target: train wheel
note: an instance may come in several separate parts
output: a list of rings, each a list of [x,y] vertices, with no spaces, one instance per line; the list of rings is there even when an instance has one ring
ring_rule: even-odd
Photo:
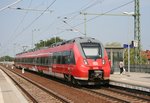
[[[42,70],[38,70],[39,75],[44,75],[43,71]]]
[[[71,85],[76,85],[77,83],[77,82],[74,78],[74,77],[70,75],[64,74],[64,77],[67,82],[71,83]]]
[[[71,75],[65,74],[64,73],[64,77],[66,81],[71,82]]]
[[[109,80],[105,80],[104,82],[104,86],[107,87],[109,87]]]
[[[68,80],[68,75],[66,74],[64,74],[64,78],[67,82]]]
[[[73,76],[71,76],[71,82],[73,85],[77,85],[77,83],[76,78],[75,80]]]

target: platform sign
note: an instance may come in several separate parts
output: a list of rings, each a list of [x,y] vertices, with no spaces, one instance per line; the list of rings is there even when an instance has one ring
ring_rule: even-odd
[[[136,40],[132,41],[135,43],[133,43],[134,47],[138,47],[138,41]]]
[[[123,48],[128,48],[129,45],[130,48],[134,48],[134,47],[132,44],[128,45],[129,44],[123,44]]]

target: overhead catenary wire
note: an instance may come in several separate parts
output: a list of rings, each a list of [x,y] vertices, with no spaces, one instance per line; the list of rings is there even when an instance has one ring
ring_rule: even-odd
[[[99,4],[99,1],[101,5],[104,1],[105,0],[98,1],[100,0],[96,0],[94,3],[90,4],[91,2],[88,3],[82,7],[78,10],[74,12],[70,13],[71,14],[77,14],[73,16],[70,18],[70,22],[71,21],[78,16],[79,16],[81,11],[85,11],[90,8],[94,6]],[[69,14],[68,13],[68,15],[69,15]]]
[[[33,24],[46,12],[56,1],[57,0],[54,0],[42,13],[37,17],[27,26],[19,33],[17,33],[19,34],[15,36],[17,37],[19,36],[25,31]]]
[[[98,4],[99,4],[99,1],[101,3],[105,0],[98,1],[100,0],[95,0],[97,1],[93,3],[82,10],[83,11],[84,11]]]
[[[40,12],[45,10],[38,9],[26,8],[21,8],[17,7],[19,8],[11,7],[7,7],[10,9],[16,10],[20,10],[23,11],[21,10],[25,11],[29,11]],[[52,10],[48,10],[44,13],[52,13],[54,11]]]
[[[42,13],[37,17],[27,26],[23,29],[21,33],[22,33],[26,30],[34,23],[47,11],[56,1],[57,0],[54,0]]]
[[[14,36],[15,39],[19,34],[15,35],[18,29],[20,26],[24,22],[25,18],[30,10],[31,10],[31,9],[29,9],[31,7],[31,4],[32,4],[32,0],[30,1],[29,6],[27,7],[27,9],[19,8],[19,10],[25,10],[25,14],[20,22],[14,32],[13,32],[13,35],[9,38],[9,41],[13,40],[12,38],[13,38],[13,36]],[[37,9],[32,9],[33,11],[44,11],[44,10],[37,10]],[[17,9],[17,8],[12,8],[12,7],[9,7],[9,9]],[[52,12],[52,11],[49,11]],[[48,11],[46,10],[46,11]],[[45,13],[45,12],[44,12]],[[23,33],[23,32],[22,32]],[[14,35],[15,35],[15,36]]]
[[[14,5],[20,2],[21,1],[23,0],[19,0],[15,1],[15,2],[8,5],[0,9],[0,11],[2,11],[8,8],[9,7]]]
[[[86,20],[86,23],[91,21],[101,16],[104,16],[106,14],[121,8],[134,2],[134,0],[131,1],[126,3],[122,5],[112,9],[105,12],[101,15],[96,16],[88,20]],[[82,22],[78,24],[73,27],[76,27],[80,25],[84,24],[84,22]]]
[[[116,7],[105,12],[101,15],[96,16],[86,21],[87,22],[89,22],[99,17],[111,12],[119,9],[130,4],[134,2],[134,0],[130,1],[117,7]],[[80,25],[84,24],[84,22],[82,22],[76,25],[70,27],[73,28],[74,28]],[[58,35],[58,34],[66,32],[65,30],[62,31],[57,33],[54,35]],[[78,10],[78,11],[79,12],[83,10],[84,9],[81,10],[82,9]],[[82,34],[81,30],[80,33]],[[84,7],[85,11],[86,9]],[[74,13],[78,12],[77,11],[75,12]],[[79,14],[80,16],[80,13],[77,14]],[[75,17],[71,18],[72,19]],[[68,20],[67,23],[68,25]],[[79,15],[75,15],[77,16]],[[63,17],[62,19],[64,19]],[[102,2],[101,1],[101,3],[102,3]],[[94,4],[94,3],[93,2],[93,4]],[[91,5],[91,7],[92,7],[92,6]],[[78,31],[79,31],[79,30],[78,29]]]
[[[29,11],[26,11],[23,17],[19,23],[14,31],[11,36],[8,40],[9,42],[11,39],[14,40],[12,39],[13,37],[16,33],[20,26],[24,21],[26,16],[27,16],[28,12]],[[31,6],[32,2],[32,0],[31,0],[29,4],[28,8]]]
[[[22,34],[22,33],[28,29],[30,29],[28,28],[32,26],[31,25],[37,21],[43,14],[39,16],[34,20],[27,26],[19,33],[14,37],[16,38]],[[132,0],[131,2],[130,2],[126,4],[124,4],[118,7],[112,9],[108,11],[104,12],[104,15],[107,13],[111,12],[125,6],[133,2]],[[89,22],[101,16],[97,16],[91,19],[87,20],[87,22]],[[72,14],[68,14],[68,15],[77,14],[78,13],[77,17],[79,14],[80,16],[79,11],[75,12],[72,12]],[[71,27],[75,27],[80,25],[84,23],[85,22],[82,22],[78,24]],[[58,34],[66,31],[61,31],[63,32],[56,33]],[[89,9],[88,6],[85,8]],[[73,18],[69,19],[72,20],[73,20]],[[70,24],[68,21],[66,22]],[[53,0],[55,1],[57,0]],[[94,4],[94,3],[93,2],[93,4]],[[92,5],[92,4],[91,3],[91,5]],[[48,10],[48,9],[47,8],[47,10]],[[80,9],[80,11],[81,11],[81,10]],[[38,17],[39,17],[39,18],[38,19]],[[37,19],[37,20],[36,21],[36,19]],[[55,25],[55,22],[54,23]]]
[[[16,35],[15,36],[13,40],[12,38],[13,41],[25,31],[34,23],[48,10],[56,1],[57,0],[53,0],[47,8],[37,17],[27,26],[20,32]],[[8,45],[4,47],[7,47],[10,43],[11,42],[10,40],[7,44]]]
[[[96,6],[98,1],[96,0],[97,1],[91,4],[90,3],[92,2],[89,2],[85,5],[83,7],[82,6],[80,10],[67,14],[67,15],[76,14],[78,14],[73,17],[71,18],[74,18],[79,15],[80,15],[79,12],[79,11],[84,10],[86,10],[94,6],[95,4]],[[41,14],[41,15],[34,20],[25,28],[19,33],[20,34],[16,36],[16,37],[20,35],[26,30],[38,19],[39,19],[40,16],[44,14],[43,13],[44,13],[49,9],[49,7],[45,10],[46,11]],[[53,23],[54,24],[57,20],[56,21],[50,24],[51,27]],[[55,1],[51,3],[53,4],[56,0],[54,0]],[[103,1],[104,1],[105,0],[103,0]],[[90,4],[90,5],[89,6],[89,4]],[[51,5],[50,4],[50,6],[51,6]],[[85,8],[84,9],[84,7],[85,7]],[[61,17],[61,16],[60,15],[60,17]],[[63,18],[62,17],[62,19],[63,19]],[[48,29],[47,28],[47,30],[48,30]]]
[[[93,3],[93,0],[92,0],[92,2],[91,1],[83,5],[79,10],[74,11],[70,13],[64,14],[59,16],[51,23],[48,25],[48,27],[46,27],[45,31],[42,32],[42,34],[45,33],[45,31],[50,30],[49,28],[52,28],[52,27],[55,24],[56,25],[57,22],[59,21],[62,22],[63,19],[66,17],[71,15],[72,17],[71,17],[71,20],[72,20],[78,16],[81,15],[79,13],[81,10],[86,10],[89,9],[90,7],[93,7],[93,6],[96,5],[97,2],[97,0],[96,0],[96,2],[94,1],[94,3]],[[55,35],[65,32],[64,30],[56,33],[55,33]],[[95,4],[93,5],[93,4]],[[89,6],[89,5],[91,5]],[[104,1],[104,0],[103,0]],[[92,4],[91,3],[92,3]],[[73,16],[72,15],[73,15]],[[64,25],[64,24],[63,24]]]
[[[112,9],[105,12],[101,15],[96,16],[86,21],[87,22],[89,22],[99,17],[111,12],[121,8],[134,2],[134,0],[131,1],[126,3]],[[82,22],[78,24],[70,27],[75,28],[76,28],[76,27],[85,23],[86,22]],[[65,32],[63,31],[59,33]],[[68,23],[68,22],[67,21],[67,23]],[[78,31],[79,31],[79,30],[78,29]],[[58,33],[57,32],[57,34],[58,34]]]
[[[50,27],[52,27],[52,25],[57,24],[55,23],[59,20],[61,23],[65,17],[66,18],[68,19],[67,21],[67,23],[69,19],[69,22],[76,18],[76,17],[80,15],[79,11],[80,13],[80,11],[84,11],[98,4],[99,4],[99,1],[101,3],[105,1],[106,0],[99,0],[101,1],[97,0],[93,2],[93,0],[92,1],[91,3],[91,1],[87,3],[78,10],[77,11],[73,11],[73,12],[62,15],[57,17],[58,18],[54,20],[53,23],[52,23],[45,29],[48,30],[49,30]],[[55,35],[59,35],[58,34],[66,32],[66,30],[62,30],[62,31],[55,33]],[[67,16],[72,15],[69,17]],[[82,34],[81,31],[80,33]],[[71,18],[71,16],[72,16],[72,17]],[[79,30],[78,29],[78,31],[79,31]]]

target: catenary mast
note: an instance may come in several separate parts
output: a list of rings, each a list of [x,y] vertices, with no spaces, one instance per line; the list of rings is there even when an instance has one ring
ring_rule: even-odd
[[[141,48],[141,42],[140,27],[140,7],[139,0],[135,0],[135,5],[134,14],[135,12],[134,17],[134,42],[135,42],[137,46],[135,48],[135,57],[134,55],[135,59],[135,64],[140,64],[141,62],[141,58],[140,54]]]

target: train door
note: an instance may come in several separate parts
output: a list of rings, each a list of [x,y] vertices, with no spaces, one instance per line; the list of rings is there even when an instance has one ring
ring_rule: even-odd
[[[34,71],[38,71],[37,66],[37,57],[33,58],[33,63],[32,70]]]
[[[49,56],[48,63],[49,73],[47,74],[53,75],[52,69],[53,59],[53,54],[51,52]]]
[[[69,81],[70,81],[74,80],[73,75],[72,73],[75,67],[75,63],[74,54],[72,50],[69,51],[68,50],[65,56],[65,64],[66,66],[64,68],[65,72],[65,76],[64,74],[66,80]]]

